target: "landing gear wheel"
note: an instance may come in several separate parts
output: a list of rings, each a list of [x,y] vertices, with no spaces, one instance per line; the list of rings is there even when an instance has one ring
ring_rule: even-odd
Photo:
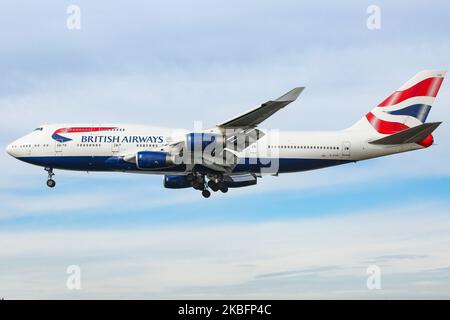
[[[211,194],[209,190],[205,189],[202,191],[202,196],[206,198],[209,198]]]
[[[51,188],[55,187],[56,183],[52,178],[55,174],[53,173],[53,169],[51,168],[45,168],[45,172],[46,170],[48,174],[47,185],[47,186]]]
[[[197,190],[201,190],[205,187],[203,185],[197,182],[193,183],[193,188]]]
[[[220,189],[221,192],[223,193],[227,193],[228,191],[228,187],[226,186],[222,186]]]
[[[217,183],[211,180],[208,181],[208,186],[212,191],[217,192],[219,189],[219,187]]]
[[[47,186],[51,188],[55,187],[56,183],[53,179],[48,179],[47,182]]]

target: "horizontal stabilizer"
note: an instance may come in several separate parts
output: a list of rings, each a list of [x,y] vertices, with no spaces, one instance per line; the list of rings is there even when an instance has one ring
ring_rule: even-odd
[[[371,141],[369,143],[377,145],[394,145],[420,142],[433,132],[442,122],[433,122],[431,123],[426,123],[410,128],[377,140]]]

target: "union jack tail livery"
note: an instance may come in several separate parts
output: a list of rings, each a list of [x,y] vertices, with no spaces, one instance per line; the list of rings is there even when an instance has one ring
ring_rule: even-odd
[[[389,96],[368,113],[350,129],[365,129],[372,130],[376,133],[383,135],[391,135],[423,124],[426,120],[443,81],[446,71],[438,70],[426,70],[418,73]],[[433,142],[433,138],[430,133],[427,137],[417,143],[425,147],[430,146]]]

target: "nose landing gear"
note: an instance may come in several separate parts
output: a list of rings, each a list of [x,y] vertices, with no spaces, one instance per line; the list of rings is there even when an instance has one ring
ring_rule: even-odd
[[[48,173],[47,186],[51,188],[55,187],[56,183],[52,178],[55,174],[53,173],[53,169],[51,168],[45,168],[45,169]]]
[[[48,179],[47,182],[47,186],[51,188],[55,187],[56,183],[53,179]]]

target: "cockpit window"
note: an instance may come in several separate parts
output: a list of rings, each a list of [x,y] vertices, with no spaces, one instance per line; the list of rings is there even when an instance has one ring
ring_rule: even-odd
[[[34,130],[35,131],[41,131],[44,129],[41,127],[39,127]]]

